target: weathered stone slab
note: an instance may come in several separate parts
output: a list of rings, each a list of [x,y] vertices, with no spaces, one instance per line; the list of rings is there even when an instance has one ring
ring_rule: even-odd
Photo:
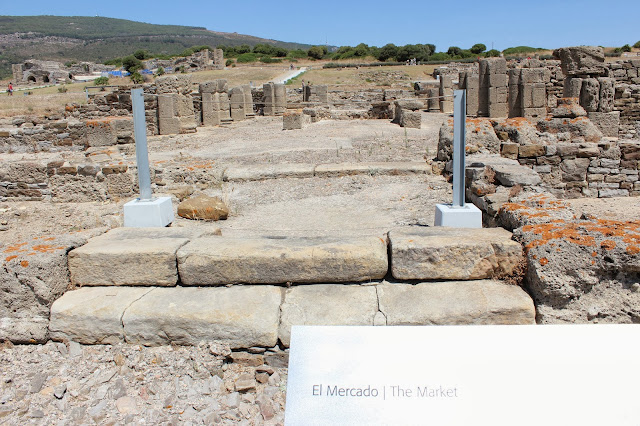
[[[181,282],[185,285],[219,285],[239,283],[272,284],[292,282],[297,283],[354,282],[365,281],[385,277],[388,267],[386,242],[376,237],[330,238],[270,238],[230,239],[219,237],[217,238],[199,238],[182,247],[178,252],[178,266]]]
[[[127,342],[149,346],[170,344],[195,345],[202,341],[221,341],[233,348],[247,348],[256,346],[273,347],[277,342],[279,311],[281,300],[281,289],[274,286],[235,286],[227,288],[156,288],[128,308],[122,318]]]
[[[51,308],[51,317],[49,326],[50,336],[53,340],[70,340],[85,344],[115,344],[124,341],[124,330],[121,320],[123,314],[128,306],[148,293],[152,289],[144,288],[118,287],[94,287],[70,291],[54,302]]]
[[[515,268],[522,259],[522,246],[511,239],[511,233],[501,228],[468,229],[439,227],[408,227],[389,231],[391,250],[391,272],[396,279],[415,280],[469,280],[489,278],[513,273]]]
[[[170,286],[176,285],[178,278],[176,258],[176,253],[178,249],[188,242],[190,238],[199,235],[185,229],[177,228],[118,228],[98,237],[92,239],[85,245],[70,252],[68,258],[72,284],[81,286],[122,285]]]
[[[281,317],[279,331],[279,338],[284,346],[289,347],[291,334],[291,325],[374,325],[374,318],[378,310],[378,304],[375,286],[323,284],[311,286],[297,286],[287,289],[281,309]]]
[[[244,165],[230,166],[224,171],[223,178],[224,181],[250,181],[290,177],[297,178],[302,178],[313,177],[315,168],[315,164],[298,163],[286,164],[262,164]]]
[[[427,163],[421,162],[373,162],[369,163],[353,163],[321,164],[315,168],[315,175],[325,177],[365,174],[374,175],[397,175],[420,174],[426,174],[431,172],[431,168]]]
[[[519,166],[503,164],[497,164],[489,166],[495,173],[495,179],[502,185],[511,187],[516,185],[529,186],[541,183],[541,179],[537,172],[525,166]]]
[[[495,280],[483,280],[479,281],[461,281],[412,284],[386,284],[377,286],[380,310],[386,317],[387,325],[452,325],[475,324],[483,325],[494,324],[535,324],[535,309],[533,301],[525,291],[518,286],[505,284]]]

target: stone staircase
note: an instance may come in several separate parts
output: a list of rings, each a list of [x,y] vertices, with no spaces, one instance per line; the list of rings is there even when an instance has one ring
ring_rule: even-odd
[[[291,325],[370,325],[535,324],[535,310],[532,300],[520,287],[495,279],[515,274],[522,261],[522,247],[511,239],[511,233],[500,228],[466,229],[423,227],[396,228],[382,236],[329,236],[314,238],[260,236],[241,238],[222,236],[217,228],[118,228],[91,240],[68,254],[71,281],[78,289],[65,293],[51,308],[50,333],[53,340],[67,339],[87,344],[126,342],[151,346],[165,344],[197,344],[201,341],[219,340],[228,343],[234,349],[282,345],[288,348]]]

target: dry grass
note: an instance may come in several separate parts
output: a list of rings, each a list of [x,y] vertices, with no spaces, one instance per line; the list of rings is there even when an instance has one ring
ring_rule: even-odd
[[[210,80],[219,79],[227,79],[228,83],[230,87],[246,84],[253,82],[254,86],[258,86],[276,77],[289,71],[287,64],[282,64],[255,66],[238,66],[223,70],[204,71],[190,74],[193,83],[199,83]]]
[[[374,78],[374,74],[387,73],[403,73],[407,75],[408,79],[402,84],[411,89],[411,82],[418,80],[432,80],[431,74],[438,65],[420,65],[418,66],[396,66],[374,67],[350,68],[335,68],[323,69],[315,67],[304,74],[301,78],[313,84],[323,84],[333,86],[366,87],[373,88],[389,87],[389,85],[382,83]],[[395,83],[393,87],[398,87]]]

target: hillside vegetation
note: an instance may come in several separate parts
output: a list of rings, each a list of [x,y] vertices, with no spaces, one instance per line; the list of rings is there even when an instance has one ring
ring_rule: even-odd
[[[111,18],[97,17],[25,16],[0,16],[0,78],[11,76],[11,64],[34,58],[46,60],[103,62],[112,58],[129,55],[140,49],[163,55],[178,55],[189,47],[206,45],[215,47],[219,45],[232,46],[266,44],[289,49],[309,49],[309,45],[285,42],[234,33],[213,32],[203,28],[172,25],[158,25]]]

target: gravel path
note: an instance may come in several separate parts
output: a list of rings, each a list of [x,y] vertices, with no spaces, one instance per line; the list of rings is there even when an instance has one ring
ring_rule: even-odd
[[[287,369],[282,367],[286,362],[286,353],[268,351],[264,354],[238,353],[231,355],[228,347],[214,342],[201,344],[197,347],[167,346],[148,348],[132,345],[100,346],[83,346],[76,343],[49,343],[44,345],[0,346],[0,424],[16,425],[21,424],[64,425],[89,424],[112,425],[135,424],[176,424],[195,425],[204,424],[283,425]]]

